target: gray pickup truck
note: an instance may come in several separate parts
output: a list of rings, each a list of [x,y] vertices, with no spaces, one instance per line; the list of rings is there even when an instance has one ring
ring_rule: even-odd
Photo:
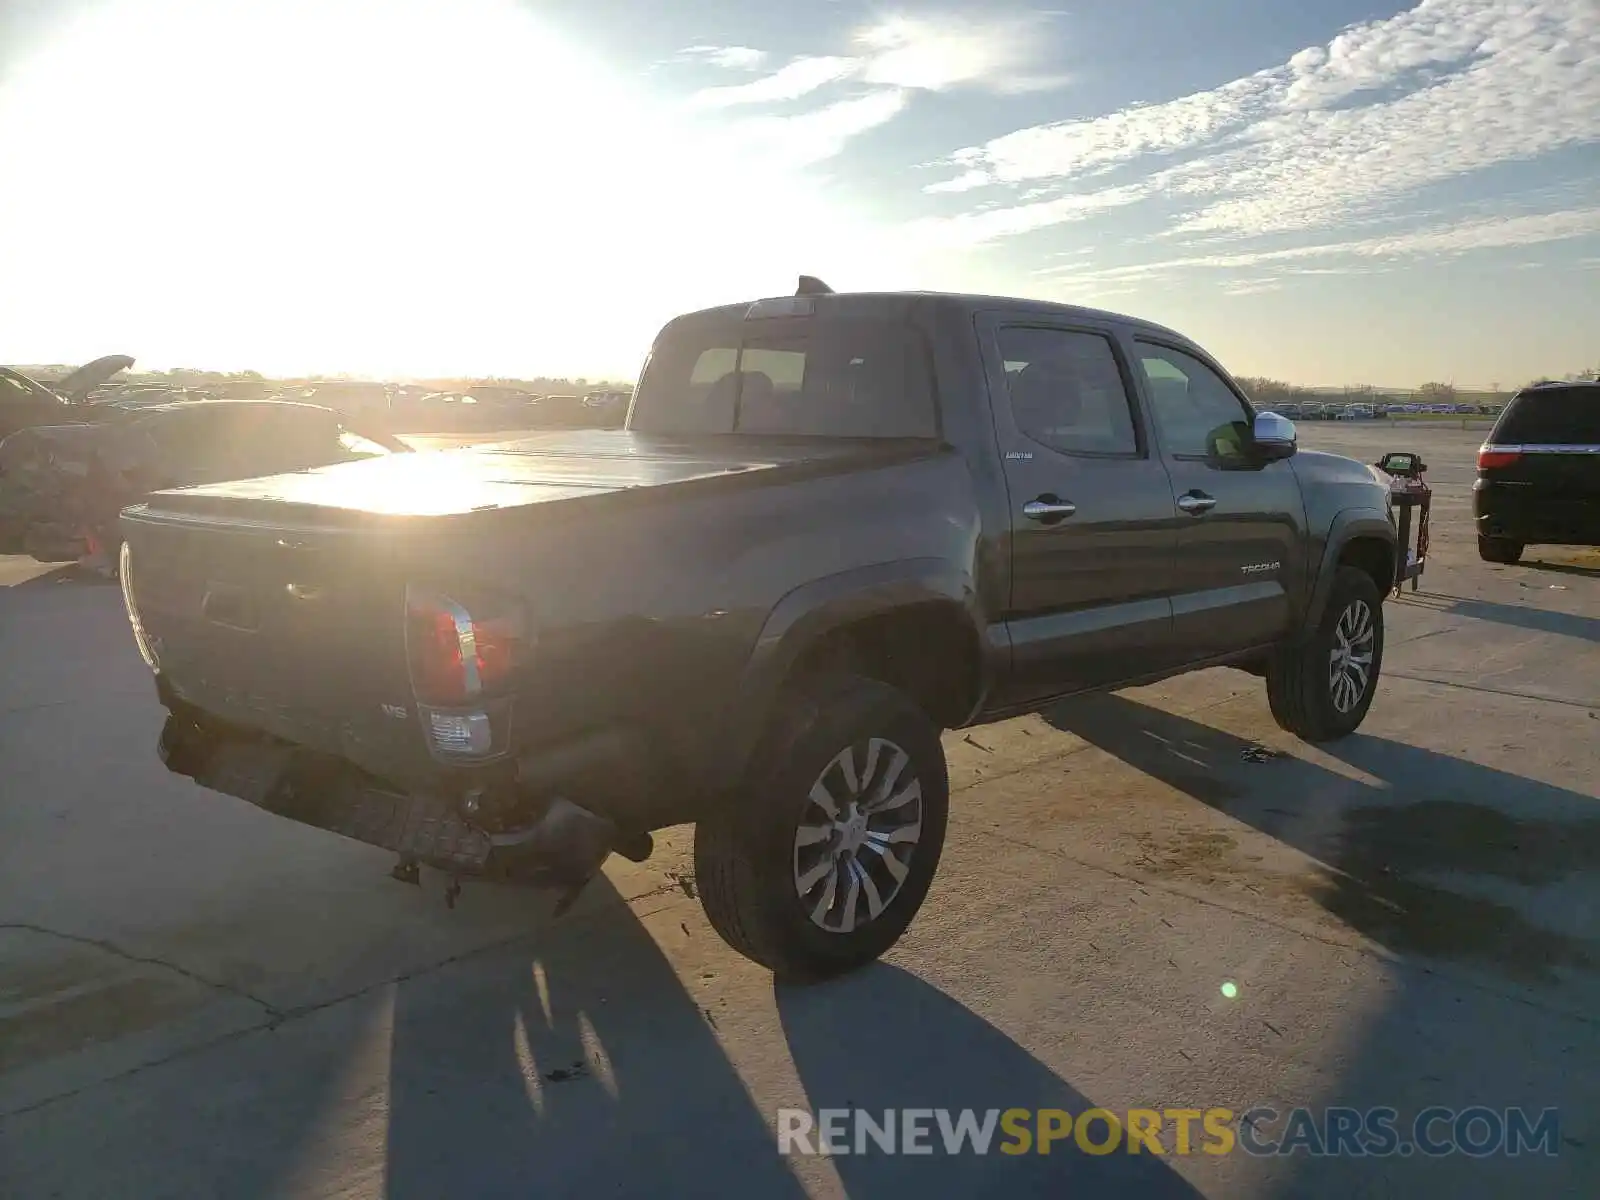
[[[169,714],[159,747],[168,768],[206,787],[397,853],[396,878],[415,882],[420,864],[447,872],[451,902],[465,877],[556,886],[562,908],[612,851],[642,861],[660,828],[693,821],[698,891],[712,925],[735,948],[787,978],[824,978],[882,955],[908,927],[933,880],[947,827],[948,785],[940,732],[1034,710],[1058,698],[1226,664],[1262,675],[1276,721],[1307,740],[1338,738],[1359,726],[1374,696],[1383,652],[1383,602],[1395,577],[1396,537],[1385,483],[1365,464],[1298,448],[1288,420],[1258,412],[1206,352],[1170,329],[1103,312],[1031,301],[933,294],[835,294],[808,277],[797,294],[701,311],[672,320],[653,343],[623,430],[554,431],[490,448],[410,455],[158,493],[124,512],[123,592],[136,639]]]

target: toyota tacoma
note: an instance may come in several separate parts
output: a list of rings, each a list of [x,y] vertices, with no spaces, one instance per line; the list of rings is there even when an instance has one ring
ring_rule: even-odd
[[[704,310],[671,320],[653,343],[622,429],[552,431],[488,448],[406,455],[158,493],[124,511],[123,592],[134,634],[168,715],[158,748],[168,768],[208,788],[394,852],[402,880],[427,864],[457,881],[474,877],[557,887],[562,909],[612,852],[642,861],[658,829],[692,821],[697,891],[713,927],[736,949],[786,978],[824,978],[882,955],[908,927],[933,881],[946,832],[949,790],[940,732],[1035,710],[1059,698],[1226,664],[1260,674],[1279,725],[1311,741],[1350,734],[1371,705],[1383,658],[1383,601],[1395,579],[1396,537],[1385,482],[1363,463],[1297,448],[1293,424],[1253,405],[1211,356],[1171,329],[1111,313],[1025,300],[915,293],[838,294],[805,276],[796,294]]]

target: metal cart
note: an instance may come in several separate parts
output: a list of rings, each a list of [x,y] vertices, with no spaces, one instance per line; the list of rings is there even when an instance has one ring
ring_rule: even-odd
[[[1390,477],[1391,502],[1395,508],[1399,549],[1393,590],[1398,596],[1406,581],[1410,581],[1412,591],[1416,592],[1426,564],[1429,545],[1429,515],[1432,493],[1424,477],[1427,467],[1419,454],[1412,452],[1389,452],[1374,465]],[[1411,547],[1413,523],[1416,529],[1415,548]]]

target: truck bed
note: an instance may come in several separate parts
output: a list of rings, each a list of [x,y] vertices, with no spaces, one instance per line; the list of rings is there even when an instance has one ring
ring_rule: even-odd
[[[354,763],[368,771],[403,783],[439,775],[415,715],[405,640],[406,585],[417,583],[465,592],[534,581],[534,592],[580,592],[604,575],[616,586],[638,586],[628,564],[646,562],[643,540],[694,537],[700,517],[678,510],[674,498],[826,476],[940,453],[938,444],[723,438],[693,444],[617,431],[554,431],[491,447],[380,458],[296,473],[157,493],[123,513],[129,589],[170,699],[181,707]],[[622,571],[598,570],[619,559]]]

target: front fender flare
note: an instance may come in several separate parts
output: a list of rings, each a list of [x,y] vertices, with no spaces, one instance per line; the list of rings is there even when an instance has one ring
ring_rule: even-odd
[[[1382,541],[1389,547],[1391,568],[1388,576],[1393,578],[1397,552],[1397,531],[1387,515],[1380,509],[1364,506],[1340,510],[1333,518],[1313,585],[1304,628],[1308,630],[1315,629],[1320,623],[1326,608],[1338,563],[1346,547],[1357,538],[1369,538]]]

